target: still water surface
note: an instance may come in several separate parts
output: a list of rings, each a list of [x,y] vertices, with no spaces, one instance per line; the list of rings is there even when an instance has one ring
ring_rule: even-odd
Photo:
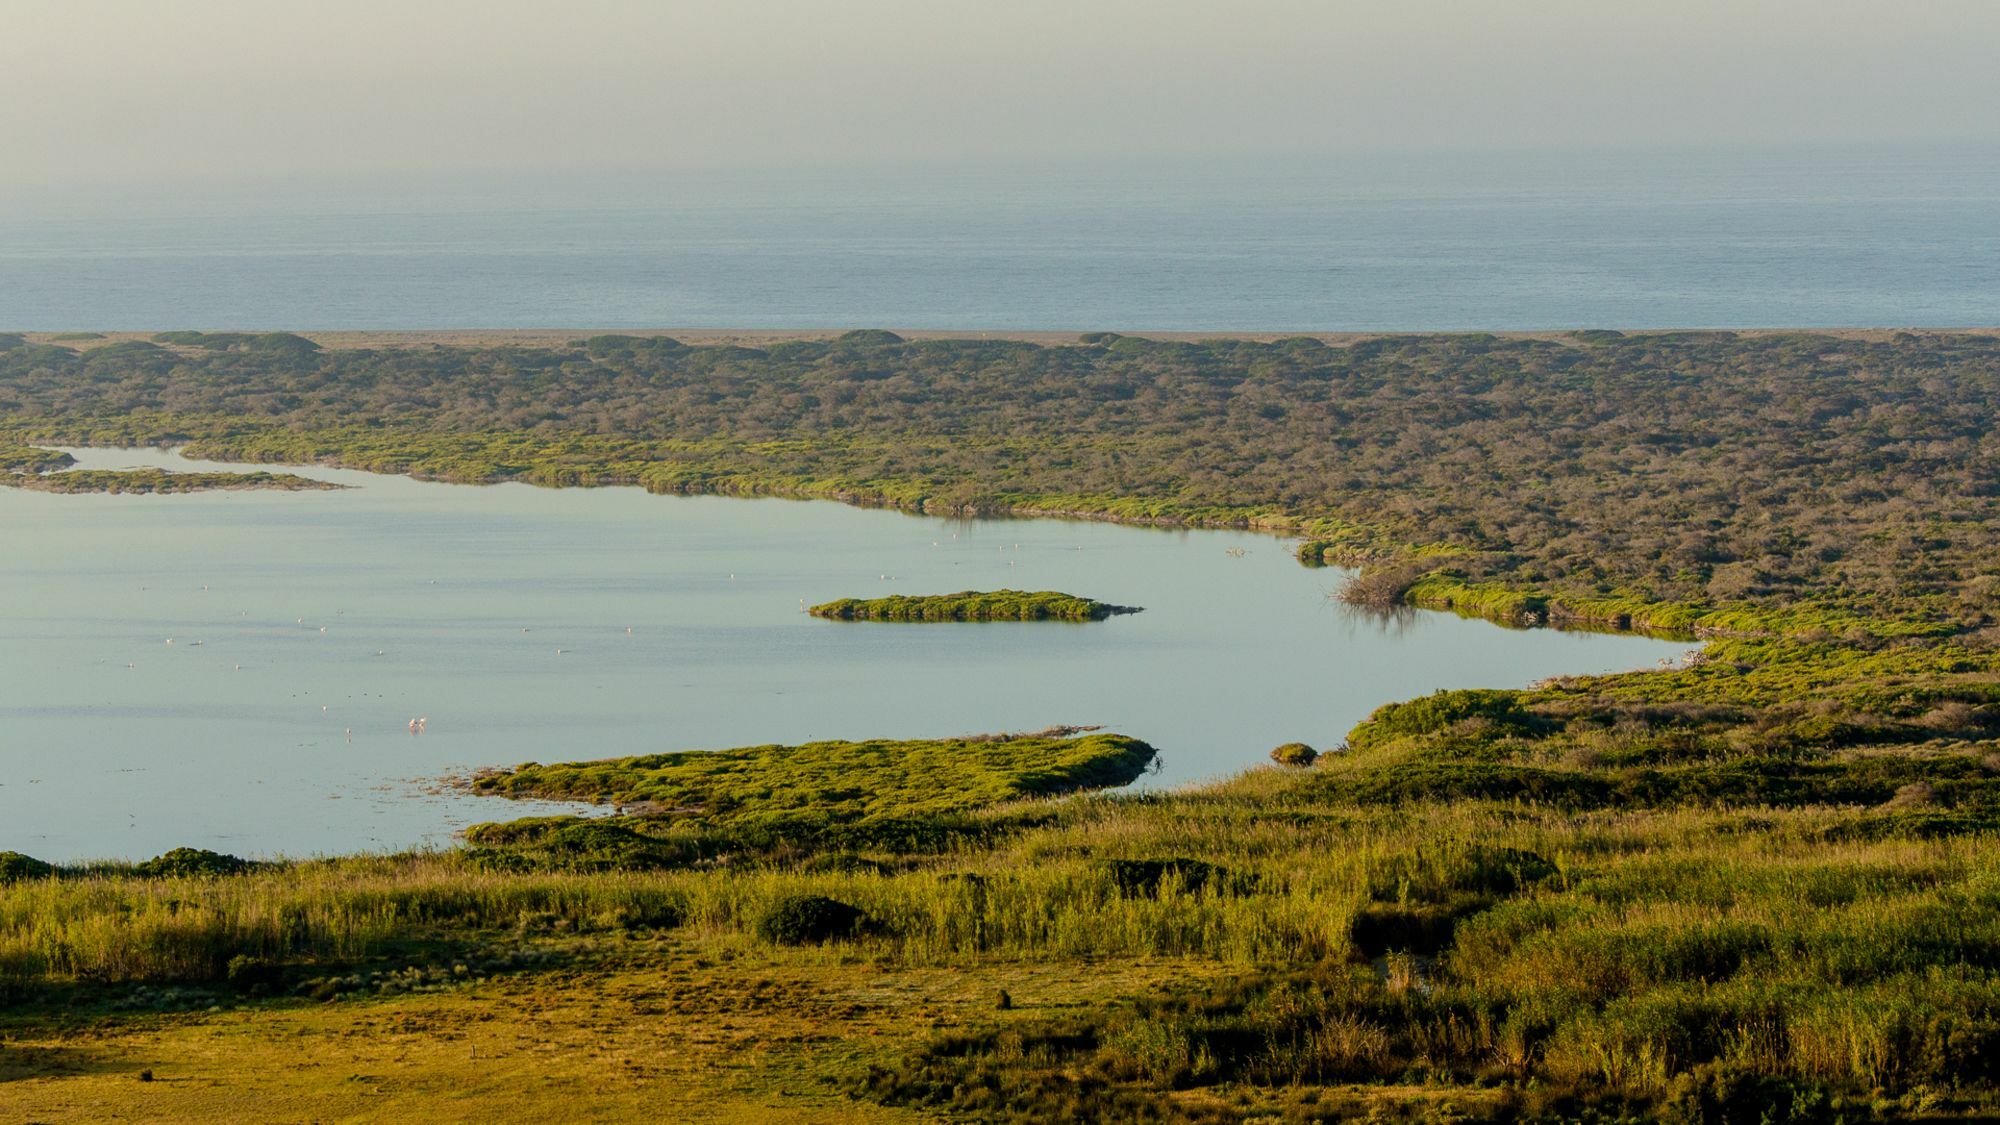
[[[1993,324],[2000,305],[2000,149],[1937,144],[1889,148],[1340,156],[1320,159],[1054,166],[605,177],[593,174],[536,186],[515,175],[429,185],[221,184],[176,192],[153,183],[142,196],[18,201],[0,178],[0,329],[616,327],[777,327],[1265,331]]]
[[[1161,786],[1228,774],[1257,763],[1279,741],[1334,743],[1375,705],[1444,687],[1519,686],[1547,675],[1633,669],[1682,653],[1687,645],[1642,638],[1513,630],[1428,612],[1388,624],[1350,613],[1328,597],[1340,572],[1299,568],[1282,540],[1239,532],[1162,530],[1052,520],[952,521],[817,502],[661,497],[628,488],[550,491],[519,485],[470,487],[307,467],[296,472],[353,486],[328,493],[226,492],[178,496],[64,496],[0,489],[0,846],[53,860],[148,856],[181,844],[267,857],[443,844],[463,825],[542,809],[435,790],[434,779],[469,767],[830,738],[932,737],[1063,724],[1100,724],[1162,748]],[[910,626],[819,622],[799,607],[835,597],[1006,587],[1061,589],[1147,610],[1101,623]],[[199,467],[166,452],[77,450],[85,467]]]

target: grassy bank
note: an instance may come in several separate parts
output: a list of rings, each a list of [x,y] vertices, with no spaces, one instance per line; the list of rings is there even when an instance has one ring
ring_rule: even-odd
[[[510,842],[441,855],[331,860],[215,875],[144,877],[112,870],[22,879],[0,890],[0,966],[16,1013],[67,1008],[236,1005],[281,1012],[322,1003],[399,1007],[557,972],[572,980],[623,980],[632,953],[746,982],[786,966],[817,980],[859,963],[896,981],[946,967],[999,980],[1033,966],[1103,965],[1110,979],[1163,959],[1206,965],[1201,984],[1131,999],[990,1013],[822,1080],[820,1091],[1001,1119],[1233,1120],[1256,1111],[1307,1121],[1372,1109],[1413,1114],[1444,1096],[1478,1118],[1599,1111],[1653,1117],[1728,1098],[1788,1121],[1994,1109],[1992,1077],[1980,1068],[2000,1041],[2000,881],[1989,790],[2000,767],[1987,740],[1939,742],[1914,755],[1965,758],[1976,776],[1969,794],[1829,791],[1783,805],[1674,788],[1636,788],[1614,803],[1566,804],[1486,785],[1475,729],[1529,729],[1548,771],[1608,780],[1617,727],[1447,697],[1417,716],[1391,711],[1312,770],[1258,770],[1230,782],[1173,795],[1047,802],[984,813],[989,835],[913,834],[830,849],[777,840],[651,869],[579,870],[525,842],[510,865]],[[768,919],[803,896],[852,906],[860,922],[821,941],[770,936]]]
[[[714,826],[735,826],[806,813],[834,822],[968,812],[1014,800],[1125,785],[1139,776],[1155,757],[1155,749],[1138,740],[1106,733],[1077,737],[999,735],[960,739],[844,742],[680,752],[558,765],[525,764],[508,770],[483,773],[470,783],[477,792],[499,795],[645,805],[654,819],[679,819]]]

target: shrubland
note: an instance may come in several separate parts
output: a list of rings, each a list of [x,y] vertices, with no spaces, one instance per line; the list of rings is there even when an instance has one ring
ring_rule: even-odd
[[[868,743],[520,767],[485,787],[621,803],[619,814],[494,823],[444,852],[232,866],[191,855],[160,866],[58,865],[0,855],[0,984],[14,1036],[146,998],[169,1007],[231,992],[266,1006],[394,1004],[519,977],[605,980],[649,959],[841,981],[859,965],[890,980],[1013,981],[1005,998],[914,1041],[844,1056],[818,1079],[857,1106],[984,1120],[1503,1120],[1767,1122],[1982,1119],[2000,1112],[2000,633],[2000,529],[1993,418],[2000,340],[1980,334],[1598,333],[1539,339],[1451,336],[1183,344],[1098,334],[1063,348],[997,341],[902,341],[881,332],[753,349],[598,336],[561,348],[315,350],[305,341],[175,336],[75,350],[23,339],[0,349],[0,428],[15,441],[189,443],[206,456],[330,463],[456,479],[823,496],[942,512],[1035,512],[1260,527],[1300,537],[1302,562],[1360,568],[1348,596],[1360,608],[1432,605],[1518,624],[1650,629],[1708,642],[1673,668],[1388,702],[1354,731],[1309,732],[1319,753],[1173,793],[1073,793],[1128,777],[1137,750],[1111,735],[916,750]],[[1016,978],[1049,969],[1091,980],[1087,1004],[1023,993]],[[1066,753],[1114,765],[1027,781]]]

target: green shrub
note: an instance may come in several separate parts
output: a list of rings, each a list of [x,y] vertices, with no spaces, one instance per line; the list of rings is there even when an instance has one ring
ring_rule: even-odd
[[[0,885],[26,880],[47,878],[54,873],[53,866],[45,862],[15,851],[0,852]]]
[[[1184,891],[1195,891],[1205,888],[1224,890],[1232,889],[1235,882],[1223,867],[1200,860],[1183,857],[1171,857],[1162,859],[1110,859],[1098,861],[1097,867],[1106,874],[1121,893],[1128,896],[1157,897],[1169,878],[1176,880]]]
[[[777,901],[760,916],[756,925],[756,933],[766,941],[783,945],[822,944],[829,941],[856,936],[865,921],[865,913],[852,905],[822,895],[803,894],[788,896]]]
[[[255,867],[254,863],[237,857],[208,850],[182,847],[136,865],[135,871],[142,876],[153,877],[224,876],[240,873]]]
[[[1274,748],[1270,753],[1270,758],[1279,765],[1297,767],[1307,767],[1312,765],[1319,755],[1313,747],[1303,742],[1289,742]]]
[[[266,958],[242,954],[238,954],[228,961],[225,971],[225,982],[233,989],[241,993],[265,994],[283,985],[284,973],[282,966]]]
[[[1441,691],[1409,701],[1387,704],[1377,710],[1349,735],[1349,745],[1357,751],[1398,738],[1440,732],[1467,720],[1482,720],[1505,733],[1529,734],[1537,727],[1536,719],[1522,706],[1518,692],[1479,689],[1473,690]]]
[[[1373,904],[1356,913],[1350,925],[1350,938],[1356,949],[1366,957],[1375,958],[1393,952],[1433,955],[1451,947],[1462,912],[1449,906],[1438,904]]]

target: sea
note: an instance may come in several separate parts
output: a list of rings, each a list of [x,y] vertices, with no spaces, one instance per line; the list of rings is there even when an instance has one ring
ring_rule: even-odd
[[[1280,332],[1993,325],[2000,322],[2000,147],[1929,145],[1888,147],[1324,155],[1209,161],[1165,159],[1092,163],[545,173],[259,181],[181,181],[38,191],[0,186],[0,330],[584,328],[850,328]]]

